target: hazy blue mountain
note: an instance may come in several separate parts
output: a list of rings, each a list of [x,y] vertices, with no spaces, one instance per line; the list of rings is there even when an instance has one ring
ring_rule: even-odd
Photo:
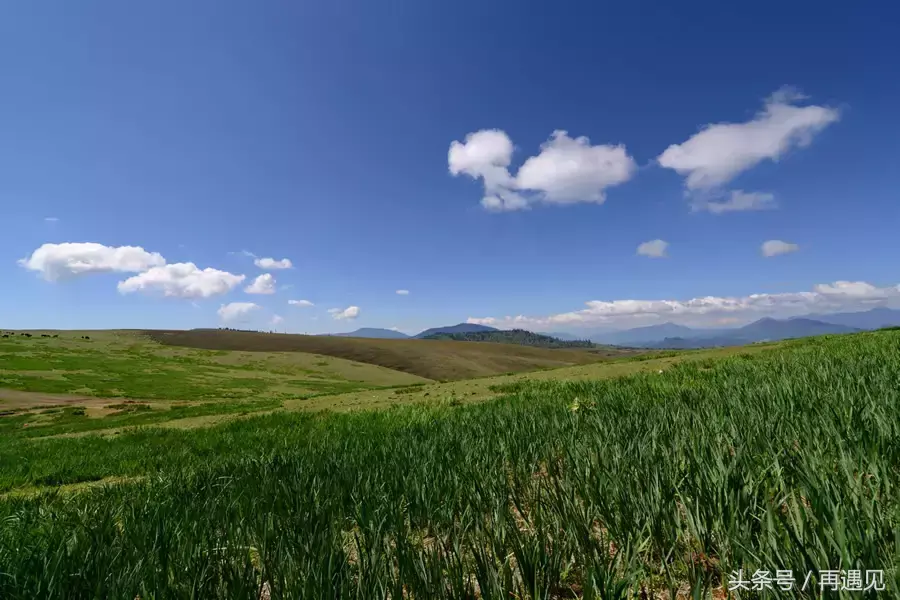
[[[456,325],[431,328],[421,332],[413,337],[418,338],[423,338],[431,335],[440,334],[471,333],[477,332],[500,331],[496,328],[477,324],[465,323],[460,323]]]
[[[407,339],[411,337],[401,332],[388,329],[376,328],[361,328],[351,332],[347,333],[327,334],[332,336],[341,337],[373,338],[382,339]]]
[[[716,333],[712,330],[695,329],[685,326],[668,322],[661,324],[641,327],[595,335],[590,337],[591,341],[598,343],[626,346],[657,342],[666,338],[684,338],[688,339]]]
[[[808,315],[809,318],[828,323],[861,329],[877,329],[882,327],[895,326],[900,326],[900,310],[893,309],[882,307],[878,307],[866,311]]]
[[[564,332],[535,332],[541,335],[552,337],[564,341],[577,341],[581,340],[588,339],[588,336],[581,336],[570,333]]]
[[[840,334],[858,332],[860,329],[804,318],[781,320],[770,318],[764,318],[742,327],[728,330],[720,330],[713,335],[689,338],[676,336],[672,336],[644,345],[653,348],[682,349],[727,346],[736,346],[765,341],[777,341],[792,338],[798,338],[829,334]]]

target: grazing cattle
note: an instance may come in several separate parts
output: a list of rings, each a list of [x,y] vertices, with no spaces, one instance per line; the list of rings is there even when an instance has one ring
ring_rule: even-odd
[[[3,338],[7,338],[10,337],[6,334],[3,334],[2,337]]]
[[[83,336],[85,340],[89,340],[92,339],[88,336]]]

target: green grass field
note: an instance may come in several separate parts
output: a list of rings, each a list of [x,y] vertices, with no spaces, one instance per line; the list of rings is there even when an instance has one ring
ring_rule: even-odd
[[[312,411],[298,399],[231,399],[174,403],[164,411],[121,401],[104,416],[91,417],[75,407],[12,410],[0,423],[0,598],[259,598],[264,587],[272,598],[623,598],[724,597],[723,584],[732,571],[791,569],[800,576],[827,569],[883,569],[889,597],[897,597],[900,562],[900,331],[888,331],[785,342],[775,345],[628,359],[530,374],[313,397],[316,407],[341,410]],[[116,434],[91,436],[88,423],[113,423]],[[224,422],[203,422],[217,402]],[[196,354],[192,360],[217,363],[227,356]],[[165,421],[208,425],[204,427],[157,427]],[[820,597],[815,576],[808,597]],[[267,415],[247,410],[258,402]]]
[[[426,340],[402,340],[258,333],[241,331],[191,330],[187,331],[148,331],[144,334],[162,344],[179,347],[237,351],[300,352],[331,356],[383,367],[439,381],[450,381],[490,376],[510,372],[523,372],[594,363],[612,358],[633,355],[637,351],[606,347],[586,349],[554,349],[495,343],[479,343],[461,344],[454,341]]]
[[[0,339],[0,388],[40,394],[72,394],[85,397],[188,401],[235,399],[301,399],[323,394],[332,394],[374,388],[428,382],[428,379],[370,364],[356,362],[334,357],[303,353],[232,352],[163,346],[136,332],[65,332],[58,338],[42,338],[37,331],[32,338],[17,336]],[[0,395],[0,409],[4,399]]]

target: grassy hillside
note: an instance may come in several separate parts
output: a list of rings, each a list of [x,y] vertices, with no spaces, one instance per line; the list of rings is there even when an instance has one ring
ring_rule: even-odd
[[[188,401],[234,399],[296,399],[386,386],[407,385],[429,381],[424,378],[374,365],[355,362],[335,357],[301,353],[230,352],[166,347],[133,332],[54,332],[55,338],[40,337],[42,332],[34,332],[32,337],[15,336],[0,339],[0,409],[27,396],[11,394],[10,390],[50,395],[49,403],[56,403],[55,394],[72,394],[84,398],[121,398]]]
[[[888,595],[898,588],[900,505],[900,429],[895,424],[900,405],[900,331],[790,341],[770,348],[678,363],[663,371],[597,381],[513,381],[499,389],[504,399],[455,407],[452,402],[355,413],[281,413],[192,430],[144,429],[113,436],[60,437],[32,441],[20,415],[5,416],[0,443],[0,559],[0,598],[106,597],[117,598],[223,597],[256,599],[264,587],[275,597],[544,598],[583,597],[625,598],[637,593],[725,597],[723,587],[733,570],[792,569],[798,589],[809,571],[816,591],[821,569],[883,569]],[[71,493],[21,494],[24,485],[70,485]]]
[[[610,349],[599,352],[565,349],[560,350],[498,344],[461,344],[451,341],[417,340],[391,340],[207,330],[185,331],[146,331],[146,335],[165,345],[218,350],[264,351],[271,352],[297,351],[337,357],[380,366],[430,379],[446,381],[488,376],[502,373],[528,371],[591,363],[611,357],[628,355],[627,351]]]
[[[438,333],[427,336],[423,339],[480,342],[486,342],[503,343],[545,348],[576,348],[589,349],[597,346],[588,340],[576,340],[564,341],[550,336],[519,329],[512,330],[475,332],[455,333]]]

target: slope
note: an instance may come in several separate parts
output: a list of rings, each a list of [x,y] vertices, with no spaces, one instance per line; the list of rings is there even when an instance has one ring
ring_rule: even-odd
[[[600,351],[537,348],[507,344],[483,343],[461,343],[452,341],[414,340],[393,340],[287,334],[275,334],[218,330],[163,331],[155,330],[142,332],[161,344],[205,349],[280,352],[304,352],[337,357],[384,367],[430,379],[445,381],[590,363],[612,356],[620,356],[627,353],[611,349]]]

